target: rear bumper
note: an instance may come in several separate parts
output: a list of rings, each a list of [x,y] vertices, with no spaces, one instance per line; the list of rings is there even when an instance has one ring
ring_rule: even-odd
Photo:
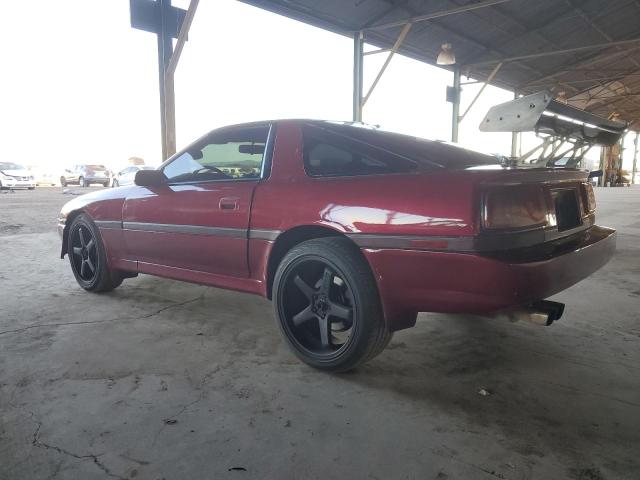
[[[110,183],[110,179],[109,177],[101,176],[94,176],[96,177],[90,176],[92,177],[85,177],[85,181],[88,183]]]
[[[395,249],[363,250],[375,274],[389,326],[394,330],[412,326],[415,322],[415,313],[423,311],[457,313],[487,313],[522,305],[546,298],[571,286],[593,273],[606,264],[615,252],[616,230],[594,226],[576,237],[543,244],[535,247],[489,254],[420,251]]]

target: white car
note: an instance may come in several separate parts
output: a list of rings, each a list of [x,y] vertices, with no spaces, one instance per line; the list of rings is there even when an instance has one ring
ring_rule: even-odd
[[[155,170],[156,168],[152,166],[137,165],[135,166],[130,166],[125,168],[116,174],[112,182],[112,187],[131,185],[134,183],[136,173],[140,170]]]
[[[33,190],[36,185],[34,177],[31,172],[24,167],[11,162],[0,162],[0,189],[28,188],[28,189]]]

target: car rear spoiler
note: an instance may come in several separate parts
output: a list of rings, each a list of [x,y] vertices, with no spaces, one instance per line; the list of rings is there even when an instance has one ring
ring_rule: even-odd
[[[618,141],[628,127],[626,122],[610,120],[576,108],[555,100],[550,91],[543,91],[494,106],[488,112],[480,125],[480,130],[486,132],[516,132],[533,131],[569,140],[577,140],[583,144],[594,145],[613,145]]]

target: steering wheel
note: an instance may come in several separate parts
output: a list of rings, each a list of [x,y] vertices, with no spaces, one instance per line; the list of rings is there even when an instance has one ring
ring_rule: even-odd
[[[213,166],[207,165],[203,165],[202,168],[196,170],[192,173],[196,174],[200,173],[204,171],[211,171],[215,173],[217,173],[226,177],[230,177],[227,174],[218,168]]]

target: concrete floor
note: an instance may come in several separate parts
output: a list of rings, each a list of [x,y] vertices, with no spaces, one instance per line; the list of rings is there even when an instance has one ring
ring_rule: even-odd
[[[613,261],[595,275],[554,298],[568,304],[563,320],[549,328],[465,316],[421,315],[417,327],[397,333],[386,352],[356,372],[337,376],[320,373],[298,362],[278,335],[270,303],[262,298],[144,276],[128,281],[110,295],[88,295],[76,285],[67,262],[58,259],[59,241],[54,230],[57,210],[69,197],[52,188],[0,196],[0,479],[235,479],[599,479],[639,479],[640,467],[640,188],[598,189],[599,223],[619,228],[619,250]],[[488,397],[477,393],[483,388],[492,392]]]

